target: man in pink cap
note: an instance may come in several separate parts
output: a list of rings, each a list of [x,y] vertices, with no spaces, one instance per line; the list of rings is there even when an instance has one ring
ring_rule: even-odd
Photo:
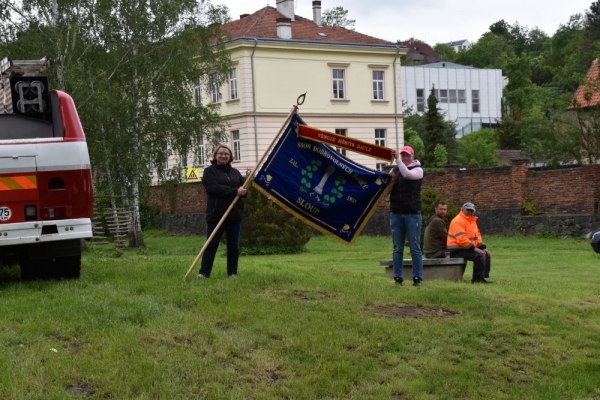
[[[397,284],[402,285],[404,280],[403,275],[403,255],[405,239],[408,238],[413,270],[412,274],[413,286],[420,286],[422,281],[423,265],[420,240],[422,222],[421,211],[421,188],[423,177],[423,172],[420,162],[414,159],[414,149],[409,146],[404,146],[399,151],[393,151],[397,166],[393,168],[395,174],[393,187],[390,196],[390,224],[393,242],[393,263],[394,279]]]

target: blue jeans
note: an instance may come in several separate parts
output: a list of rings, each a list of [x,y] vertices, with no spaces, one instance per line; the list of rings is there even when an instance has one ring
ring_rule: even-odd
[[[221,238],[225,231],[227,238],[227,274],[230,276],[237,273],[240,250],[239,246],[242,220],[235,221],[226,221],[223,223],[203,254],[199,273],[207,277],[210,277],[214,261]],[[207,239],[212,234],[218,223],[219,222],[207,222]]]
[[[403,255],[405,239],[408,237],[413,270],[412,277],[422,280],[423,264],[420,243],[420,239],[422,223],[422,219],[421,214],[402,214],[390,213],[390,226],[392,231],[393,249],[393,269],[395,278],[403,279]]]

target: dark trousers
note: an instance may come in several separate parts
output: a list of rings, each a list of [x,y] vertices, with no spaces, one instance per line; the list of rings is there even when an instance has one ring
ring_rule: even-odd
[[[476,252],[472,250],[451,250],[451,258],[463,258],[470,261],[473,261],[473,275],[472,279],[477,280],[485,278],[489,278],[489,276],[491,265],[491,257],[487,257],[485,254],[481,254]]]
[[[425,253],[426,258],[430,259],[437,258],[445,258],[446,249],[442,249],[434,253]]]
[[[237,274],[240,249],[239,245],[242,220],[225,221],[221,226],[206,249],[202,256],[200,272],[204,276],[209,277],[211,273],[214,261],[221,238],[225,231],[227,239],[227,275]],[[207,222],[207,239],[211,235],[219,222]]]

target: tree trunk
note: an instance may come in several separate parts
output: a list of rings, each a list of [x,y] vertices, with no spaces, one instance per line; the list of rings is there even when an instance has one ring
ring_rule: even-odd
[[[137,162],[134,165],[134,172],[132,176],[132,198],[133,203],[132,216],[132,233],[130,236],[130,247],[144,247],[144,243],[141,225],[140,214],[140,203],[139,180],[139,168]],[[137,96],[139,83],[138,80],[138,71],[136,66],[133,71],[133,88],[132,92],[136,96],[134,113],[133,118],[133,153],[137,160],[141,159],[139,156],[139,128],[140,130],[139,121],[140,109],[141,105],[139,96]],[[133,50],[134,59],[137,54],[137,48]]]

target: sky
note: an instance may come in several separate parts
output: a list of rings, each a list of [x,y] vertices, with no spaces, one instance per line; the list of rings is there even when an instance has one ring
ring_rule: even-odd
[[[340,6],[348,10],[348,18],[356,20],[355,31],[389,41],[406,40],[412,37],[422,40],[431,45],[466,39],[472,42],[477,41],[489,28],[491,24],[503,19],[511,25],[518,21],[520,25],[530,28],[538,27],[551,37],[560,25],[568,23],[570,16],[579,13],[584,13],[594,1],[592,0],[410,0],[321,0],[322,11]],[[268,5],[276,7],[275,0],[212,0],[212,4],[221,4],[229,7],[232,19],[239,19],[240,14],[251,14]],[[312,0],[295,0],[296,15],[312,19]]]

